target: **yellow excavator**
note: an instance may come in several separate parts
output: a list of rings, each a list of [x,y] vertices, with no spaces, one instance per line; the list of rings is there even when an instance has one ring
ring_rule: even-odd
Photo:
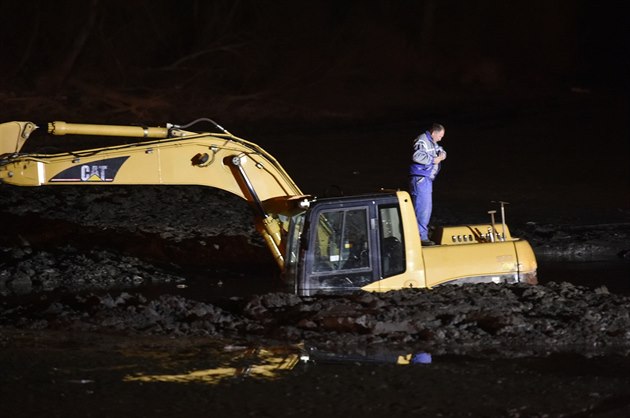
[[[40,128],[33,122],[17,121],[0,124],[0,183],[21,186],[92,185],[203,185],[228,191],[248,201],[254,209],[256,226],[278,265],[284,282],[299,295],[338,293],[360,290],[383,291],[405,288],[431,288],[443,284],[536,282],[537,261],[529,242],[511,236],[502,206],[502,221],[495,224],[493,211],[490,223],[437,227],[433,234],[434,246],[422,246],[410,195],[404,191],[382,191],[367,195],[321,198],[303,194],[275,158],[257,145],[233,135],[210,119],[200,119],[185,126],[167,124],[163,127],[79,124],[56,121],[45,124],[49,135],[81,135],[85,137],[111,136],[137,138],[133,143],[54,154],[20,153],[31,133]],[[196,131],[190,127],[202,122],[212,123],[216,132]]]

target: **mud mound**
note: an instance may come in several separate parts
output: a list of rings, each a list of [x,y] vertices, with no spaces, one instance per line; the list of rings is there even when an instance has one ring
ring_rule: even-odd
[[[272,293],[208,303],[171,295],[163,295],[153,299],[127,292],[103,294],[69,295],[62,297],[47,296],[18,306],[3,306],[0,321],[1,325],[29,329],[63,329],[147,334],[234,337],[274,341],[302,342],[333,349],[382,344],[390,347],[395,345],[446,353],[460,353],[490,351],[498,355],[520,355],[561,351],[596,352],[607,351],[624,352],[630,349],[630,297],[611,294],[604,288],[592,290],[567,283],[551,283],[545,286],[511,285],[480,285],[446,286],[431,290],[408,290],[376,294],[363,293],[336,297],[300,297],[283,293]]]

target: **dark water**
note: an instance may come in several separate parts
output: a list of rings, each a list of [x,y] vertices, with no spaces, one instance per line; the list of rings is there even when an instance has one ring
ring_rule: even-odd
[[[539,283],[544,284],[550,282],[568,282],[576,285],[583,286],[594,289],[604,286],[612,293],[630,294],[630,260],[621,260],[591,261],[565,261],[539,260],[539,264],[538,273]]]
[[[208,338],[140,337],[136,339],[103,335],[63,333],[45,331],[4,334],[0,348],[0,399],[3,416],[19,417],[204,416],[232,417],[255,416],[401,416],[556,416],[589,412],[586,416],[622,416],[629,411],[630,359],[626,356],[587,357],[577,354],[553,355],[492,360],[463,356],[443,356],[424,353],[417,362],[404,361],[410,353],[383,350],[348,353],[327,353],[299,345],[281,346],[240,345]]]

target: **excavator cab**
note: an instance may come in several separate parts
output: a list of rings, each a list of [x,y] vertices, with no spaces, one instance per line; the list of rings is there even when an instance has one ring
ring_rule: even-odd
[[[305,296],[346,293],[362,290],[381,292],[405,288],[429,288],[448,284],[493,283],[536,283],[536,260],[530,245],[525,241],[511,237],[507,226],[490,224],[441,227],[437,229],[438,245],[422,248],[411,200],[406,192],[398,191],[377,194],[312,200],[309,209],[293,217],[288,230],[284,276],[287,283],[295,293]],[[482,234],[490,228],[497,232]]]
[[[323,199],[313,201],[309,210],[295,217],[290,229],[286,275],[286,279],[298,294],[307,296],[315,294],[339,293],[356,291],[387,278],[400,274],[405,270],[405,259],[403,225],[397,197],[394,193],[376,195]]]

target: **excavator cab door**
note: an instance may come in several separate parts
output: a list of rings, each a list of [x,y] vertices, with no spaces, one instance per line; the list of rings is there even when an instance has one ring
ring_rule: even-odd
[[[381,279],[386,276],[400,273],[404,268],[404,251],[402,239],[402,231],[397,201],[385,195],[373,198],[332,199],[316,203],[307,213],[301,241],[302,259],[297,288],[299,294],[305,295],[352,292]],[[396,224],[392,230],[391,224]]]

